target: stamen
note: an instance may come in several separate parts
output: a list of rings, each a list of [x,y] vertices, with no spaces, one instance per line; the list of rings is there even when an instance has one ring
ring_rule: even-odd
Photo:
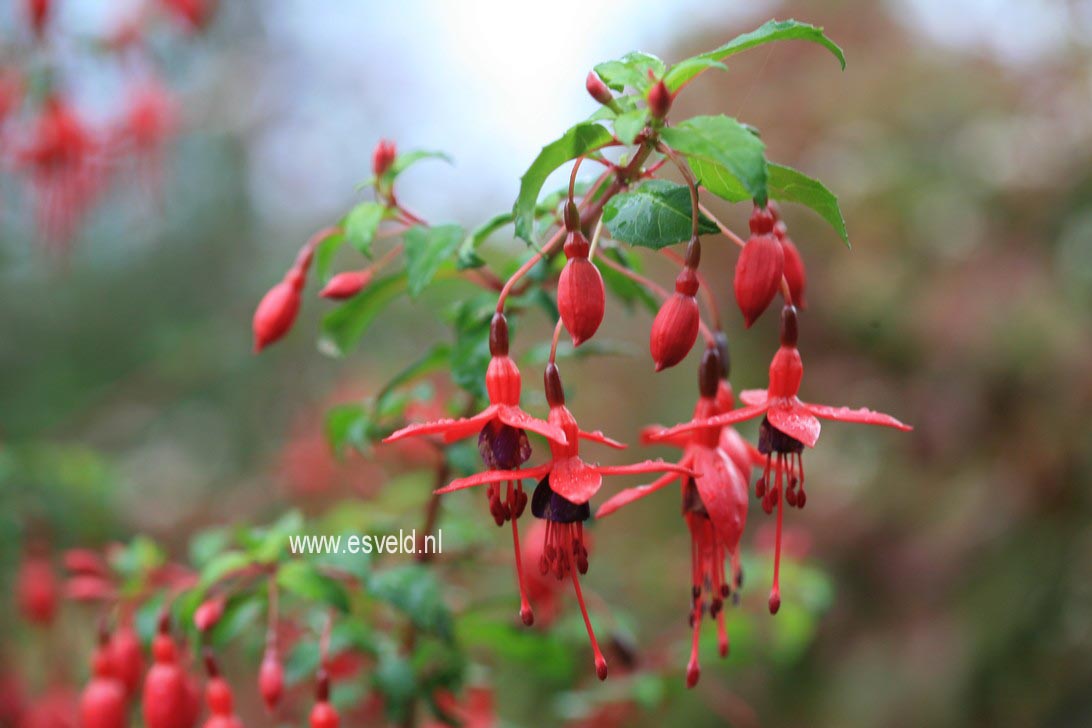
[[[725,614],[723,609],[718,612],[716,619],[717,623],[718,643],[718,650],[721,658],[725,658],[729,653],[729,639],[726,628],[725,621]]]
[[[534,622],[534,613],[526,592],[521,556],[521,551],[517,521],[517,516],[511,519],[516,571],[521,604],[520,609],[520,616],[523,623],[527,626],[531,626]],[[514,487],[513,482],[508,481],[508,500],[512,503]],[[522,493],[516,491],[517,497]]]
[[[695,607],[691,617],[693,627],[692,632],[692,639],[691,652],[687,668],[687,673],[686,680],[688,689],[695,687],[699,680],[701,673],[698,654],[702,606],[700,601]]]
[[[781,493],[783,481],[782,471],[785,465],[785,456],[779,452],[778,457],[779,469],[777,475],[776,493],[777,497],[777,517],[773,584],[770,595],[768,606],[771,614],[776,614],[779,610],[781,601],[779,583],[779,571],[782,541],[783,515],[783,506],[781,500]]]
[[[601,681],[606,679],[608,672],[607,664],[598,645],[587,610],[576,571],[574,569],[572,576],[576,596],[582,614],[592,647],[596,669],[596,674]]]

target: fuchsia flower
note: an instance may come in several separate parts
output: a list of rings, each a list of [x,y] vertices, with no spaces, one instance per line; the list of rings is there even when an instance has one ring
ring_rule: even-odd
[[[385,444],[411,436],[440,434],[446,443],[478,434],[478,445],[482,460],[491,473],[504,472],[510,476],[490,480],[487,492],[490,512],[499,527],[511,519],[517,574],[521,599],[521,619],[528,625],[533,623],[534,617],[524,584],[517,521],[525,509],[527,497],[522,488],[522,479],[529,476],[519,467],[530,458],[531,452],[526,429],[541,435],[551,441],[551,447],[568,443],[566,432],[559,425],[532,417],[520,408],[521,376],[518,367],[508,356],[509,344],[507,321],[498,311],[491,322],[489,343],[492,357],[486,373],[486,386],[490,404],[478,414],[465,418],[439,420],[407,426],[387,437]],[[507,493],[502,501],[499,484],[507,480]]]
[[[682,511],[691,535],[691,568],[692,598],[690,610],[690,623],[693,629],[692,648],[687,671],[687,685],[692,688],[699,680],[698,643],[701,620],[706,614],[717,623],[719,648],[722,657],[727,656],[729,644],[724,621],[724,601],[731,593],[731,583],[725,578],[725,560],[730,556],[732,563],[733,581],[738,589],[742,580],[738,547],[745,526],[748,503],[748,481],[744,473],[749,473],[750,461],[742,471],[720,445],[720,433],[713,428],[695,430],[669,438],[671,444],[682,447],[684,451],[678,465],[694,470],[690,478],[671,471],[650,484],[623,490],[604,503],[596,517],[606,517],[621,507],[655,492],[677,479],[682,480]],[[694,411],[694,419],[705,419],[720,413],[720,379],[722,371],[721,356],[715,345],[705,349],[699,369],[700,397]],[[664,428],[659,427],[645,429],[642,440],[656,440]]]
[[[582,438],[620,449],[625,446],[597,432],[582,432],[566,406],[558,368],[552,362],[547,365],[544,378],[547,401],[550,407],[548,422],[563,431],[565,439],[550,439],[551,459],[548,463],[528,469],[493,469],[454,481],[435,492],[446,493],[478,485],[517,481],[524,478],[541,478],[532,498],[532,512],[535,517],[546,520],[545,544],[539,570],[544,574],[553,573],[558,580],[571,576],[594,654],[597,674],[601,680],[606,678],[607,666],[596,640],[583,598],[577,574],[588,572],[588,554],[584,543],[583,522],[590,518],[589,500],[600,488],[603,476],[667,471],[692,476],[693,472],[686,467],[657,460],[619,466],[604,466],[589,464],[580,457],[578,440]]]
[[[35,123],[30,144],[22,151],[22,163],[30,168],[35,196],[36,216],[39,229],[45,241],[61,249],[74,235],[77,227],[96,199],[101,185],[101,171],[97,160],[100,144],[78,113],[58,96],[52,96],[46,102]]]
[[[765,472],[756,485],[756,495],[762,499],[764,510],[769,514],[777,506],[778,514],[773,583],[769,600],[770,613],[776,613],[780,605],[779,574],[782,521],[782,494],[788,505],[803,508],[806,502],[802,456],[804,447],[815,447],[821,427],[818,417],[846,422],[880,425],[908,431],[911,427],[890,416],[867,409],[854,409],[805,403],[797,396],[803,373],[802,361],[797,348],[797,312],[793,306],[784,306],[781,319],[781,345],[769,367],[769,384],[766,390],[749,390],[742,392],[740,397],[746,406],[711,417],[695,416],[691,421],[660,432],[653,439],[662,440],[700,429],[719,428],[764,415],[759,434],[758,450],[766,456]],[[775,478],[771,480],[771,469],[775,470]]]

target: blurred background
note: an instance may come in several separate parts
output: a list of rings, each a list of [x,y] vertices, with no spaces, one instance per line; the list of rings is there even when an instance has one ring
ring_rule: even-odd
[[[582,84],[593,64],[639,48],[672,61],[712,47],[775,16],[819,24],[847,53],[845,72],[815,45],[782,42],[731,58],[729,74],[704,74],[681,98],[673,114],[726,113],[761,128],[770,158],[822,179],[840,198],[854,250],[806,209],[782,208],[809,270],[808,307],[802,318],[803,399],[886,410],[916,427],[910,435],[831,423],[808,460],[809,508],[788,514],[791,541],[807,610],[765,615],[770,521],[752,506],[747,536],[749,582],[730,621],[734,653],[724,662],[709,658],[697,690],[684,691],[687,537],[671,497],[648,499],[594,528],[593,612],[642,665],[664,670],[669,678],[621,721],[632,725],[1087,725],[1092,723],[1092,374],[1092,2],[1034,0],[918,0],[781,2],[329,3],[222,2],[201,32],[168,20],[148,37],[156,73],[174,100],[160,147],[103,179],[63,251],[43,242],[20,152],[29,122],[17,113],[3,121],[0,246],[0,581],[7,594],[32,541],[60,550],[148,534],[184,558],[190,535],[210,525],[271,519],[294,505],[314,515],[347,498],[361,513],[404,468],[381,458],[332,456],[322,429],[326,408],[372,392],[445,331],[430,300],[400,302],[376,322],[360,350],[340,360],[319,353],[314,333],[326,305],[309,289],[294,333],[260,358],[253,356],[249,320],[260,295],[282,276],[302,241],[358,201],[376,140],[449,152],[455,164],[421,163],[400,179],[400,199],[430,219],[473,225],[511,207],[521,174],[542,145],[596,108]],[[52,43],[32,46],[21,2],[0,7],[0,65],[49,74],[89,125],[112,125],[148,68],[106,50],[140,2],[58,1]],[[645,423],[682,421],[693,410],[695,358],[654,378],[647,353],[648,314],[612,307],[602,330],[618,354],[564,363],[571,408],[582,422],[633,444]],[[587,720],[600,702],[633,700],[589,681],[583,657],[575,674],[545,680],[518,661],[483,651],[474,660],[493,688],[496,716],[507,725]],[[8,599],[0,608],[0,652],[33,696],[59,671],[82,680],[79,665],[56,665],[68,634],[87,630],[88,615],[73,612],[53,634],[25,625]],[[705,274],[721,282],[736,390],[761,386],[777,334],[774,315],[745,332],[729,291],[735,248],[707,243]],[[456,602],[482,594],[513,598],[506,531],[489,529],[486,573],[456,575]],[[522,327],[513,346],[525,352],[550,334],[548,321]],[[739,231],[750,209],[710,201],[715,211]],[[449,496],[450,510],[486,519],[477,497]],[[482,255],[514,256],[523,244],[499,236]],[[650,257],[649,274],[666,284],[671,270]]]

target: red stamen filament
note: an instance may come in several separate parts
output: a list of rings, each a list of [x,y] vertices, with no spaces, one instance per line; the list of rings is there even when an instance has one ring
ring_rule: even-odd
[[[518,518],[522,510],[520,501],[525,500],[520,482],[508,481],[507,499],[511,515],[512,533],[515,557],[515,565],[521,605],[520,610],[521,619],[525,625],[530,626],[534,621],[533,609],[528,599],[524,579],[518,528]]]

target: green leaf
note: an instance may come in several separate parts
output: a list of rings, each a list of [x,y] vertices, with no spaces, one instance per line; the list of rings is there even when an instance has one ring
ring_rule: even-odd
[[[405,273],[398,273],[375,280],[360,293],[325,315],[322,322],[322,336],[320,340],[320,350],[332,356],[342,356],[354,347],[380,312],[406,288],[407,278]]]
[[[702,72],[711,68],[718,68],[727,72],[727,66],[712,58],[700,57],[690,58],[673,65],[664,78],[664,83],[672,93],[675,93]]]
[[[390,380],[376,396],[375,407],[375,412],[381,412],[385,409],[384,404],[391,394],[404,385],[438,370],[447,364],[450,353],[450,348],[448,344],[441,342],[433,345],[426,353],[396,375]]]
[[[292,561],[280,567],[277,572],[277,584],[287,591],[308,601],[321,603],[347,613],[350,607],[349,596],[343,585],[339,582],[320,573],[312,564],[302,561]]]
[[[253,563],[252,557],[240,551],[227,551],[213,558],[202,570],[198,585],[198,591],[202,594],[211,586],[231,573],[245,568]]]
[[[386,208],[381,204],[374,202],[363,202],[354,207],[346,216],[344,222],[345,240],[361,253],[370,258],[372,254],[371,248],[380,223],[386,213]]]
[[[404,241],[409,294],[413,297],[417,296],[427,287],[441,267],[455,252],[464,239],[464,229],[455,223],[433,227],[416,226],[405,233]]]
[[[637,136],[645,128],[648,118],[648,112],[647,108],[638,108],[620,115],[615,118],[613,126],[618,139],[625,144],[632,144]]]
[[[453,324],[455,336],[455,344],[451,347],[449,361],[452,379],[457,386],[478,397],[486,397],[484,383],[486,371],[491,357],[488,346],[489,328],[495,305],[495,296],[483,295],[462,301],[456,306]]]
[[[766,181],[766,162],[764,156],[764,144],[758,137],[735,119],[725,116],[698,116],[685,121],[673,127],[664,128],[661,132],[661,137],[668,145],[692,159],[717,163],[739,181],[753,199],[764,204],[767,198]]]
[[[334,257],[346,240],[344,233],[339,232],[327,236],[317,247],[315,251],[315,261],[317,277],[324,282],[328,280]]]
[[[255,593],[237,595],[228,600],[222,616],[212,629],[209,638],[210,642],[216,645],[221,646],[230,641],[247,629],[256,624],[265,607],[264,600],[264,595]]]
[[[718,61],[753,47],[773,41],[796,39],[817,43],[827,48],[838,60],[844,71],[845,59],[842,49],[825,35],[822,28],[790,19],[784,21],[770,20],[755,30],[738,36],[715,50],[702,54],[697,58],[706,58]]]
[[[592,122],[582,122],[572,127],[558,139],[544,147],[521,178],[520,192],[513,209],[516,235],[529,243],[534,243],[534,220],[538,196],[548,176],[566,162],[603,147],[613,141],[613,136],[610,131],[600,124]]]
[[[344,452],[347,447],[353,447],[359,450],[367,449],[368,442],[368,432],[371,424],[369,413],[362,404],[344,404],[333,407],[327,411],[325,418],[325,432],[328,443],[334,451],[340,454]]]
[[[418,161],[429,159],[438,159],[453,165],[453,159],[444,152],[432,150],[416,150],[397,155],[395,160],[384,176],[392,180]]]
[[[513,213],[506,212],[497,214],[471,232],[464,241],[459,250],[457,261],[458,270],[481,267],[485,263],[476,253],[477,248],[487,240],[496,231],[512,223],[514,219]]]
[[[368,586],[369,593],[374,597],[390,604],[403,613],[419,628],[447,640],[453,637],[453,623],[451,614],[442,599],[441,590],[433,571],[415,563],[373,573]]]
[[[408,714],[409,707],[417,692],[416,678],[412,667],[408,661],[394,651],[382,651],[372,677],[376,691],[382,696],[386,717],[393,722],[402,722]]]
[[[692,230],[692,204],[688,186],[658,179],[647,181],[630,191],[616,195],[608,201],[603,211],[603,221],[613,238],[629,244],[658,249],[691,239]],[[717,227],[703,215],[699,216],[699,234],[717,233]]]
[[[848,235],[837,197],[819,181],[787,166],[771,163],[768,167],[768,185],[770,197],[776,200],[798,203],[808,206],[826,220],[840,236],[845,244],[849,247]]]
[[[695,157],[690,157],[689,162],[692,169],[702,186],[717,196],[731,202],[739,202],[751,199],[751,195],[747,192],[742,183],[722,166],[713,162],[705,161]]]
[[[644,95],[655,79],[659,79],[664,73],[666,69],[665,63],[656,56],[640,52],[630,52],[620,59],[601,63],[595,66],[595,71],[607,86],[615,91],[622,92],[627,85]]]

